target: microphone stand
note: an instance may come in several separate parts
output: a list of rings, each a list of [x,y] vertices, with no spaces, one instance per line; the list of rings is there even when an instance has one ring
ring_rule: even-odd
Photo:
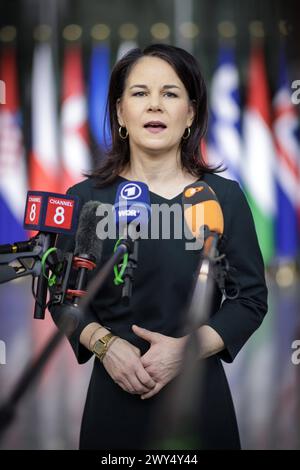
[[[67,317],[64,318],[56,332],[52,335],[36,359],[31,361],[27,366],[11,392],[9,397],[0,407],[0,440],[8,427],[12,422],[16,413],[16,407],[29,388],[40,373],[66,334],[69,335],[73,334],[79,323],[80,317],[84,315],[90,303],[98,291],[103,285],[109,275],[113,270],[114,265],[119,262],[125,253],[131,253],[133,241],[129,240],[123,240],[113,255],[99,271],[87,286],[87,294],[79,300],[77,324],[72,317],[72,324],[71,328]]]
[[[197,331],[206,321],[210,313],[215,283],[215,271],[221,268],[216,266],[220,259],[217,247],[219,238],[219,234],[209,234],[205,241],[202,258],[192,297],[187,314],[186,333],[189,335],[184,349],[181,372],[171,387],[159,412],[160,419],[154,422],[152,437],[150,444],[151,448],[172,449],[201,449],[201,443],[199,437],[199,431],[196,427],[199,419],[197,413],[201,399],[200,381],[204,372],[204,364],[202,358],[200,361],[201,347],[199,335]]]

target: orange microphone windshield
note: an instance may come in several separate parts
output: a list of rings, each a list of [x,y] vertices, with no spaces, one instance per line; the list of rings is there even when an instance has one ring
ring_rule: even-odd
[[[183,204],[185,221],[194,237],[197,238],[203,236],[203,230],[205,226],[212,232],[215,232],[222,236],[224,229],[224,220],[222,210],[215,193],[210,186],[203,182],[197,182],[186,187],[183,192],[182,203]]]

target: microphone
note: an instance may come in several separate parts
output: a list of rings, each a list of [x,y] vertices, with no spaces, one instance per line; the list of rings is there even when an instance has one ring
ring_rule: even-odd
[[[83,207],[79,219],[78,229],[75,238],[75,247],[73,261],[73,268],[78,271],[75,290],[68,289],[67,293],[69,297],[73,297],[73,303],[77,306],[77,300],[85,294],[84,288],[86,283],[86,276],[88,272],[93,270],[100,261],[102,255],[103,241],[97,235],[97,228],[98,220],[96,215],[98,207],[101,204],[97,201],[88,201]]]
[[[91,256],[95,258],[95,263],[98,264],[101,260],[103,244],[103,240],[97,236],[97,225],[99,221],[97,217],[97,209],[101,203],[98,201],[88,201],[83,207],[79,219],[78,228],[76,233],[75,242],[75,249],[74,251],[76,255],[83,253]]]
[[[202,257],[188,313],[188,323],[187,328],[191,327],[192,329],[202,324],[209,315],[213,292],[214,280],[218,280],[221,276],[216,274],[220,267],[223,275],[222,267],[219,263],[220,259],[218,251],[218,245],[224,230],[224,220],[222,210],[215,193],[205,182],[197,182],[187,186],[184,190],[182,200],[184,211],[184,215],[185,221],[190,231],[197,240],[200,240],[202,249]]]
[[[78,326],[82,312],[79,308],[79,300],[86,295],[86,286],[88,273],[94,270],[101,259],[102,253],[103,242],[97,235],[97,226],[99,219],[97,216],[97,209],[101,203],[98,201],[89,201],[83,207],[80,214],[77,231],[75,237],[75,246],[74,253],[65,253],[64,266],[51,293],[51,313],[59,328],[62,331],[68,336],[72,334]]]
[[[199,282],[206,281],[211,271],[215,281],[223,295],[227,299],[233,300],[237,298],[240,290],[238,281],[230,273],[236,270],[229,265],[228,261],[224,253],[218,254],[223,237],[224,227],[224,219],[221,207],[215,193],[211,187],[204,182],[197,182],[185,188],[183,195],[183,205],[190,204],[184,213],[186,222],[190,230],[196,238],[199,237],[203,244],[202,261],[198,277]]]
[[[135,181],[122,182],[118,187],[114,207],[116,224],[119,229],[119,234],[125,236],[129,235],[132,240],[138,238],[138,233],[135,232],[140,231],[147,226],[149,218],[151,214],[150,195],[148,187],[146,183]]]
[[[77,215],[79,202],[79,198],[76,196],[63,195],[55,193],[29,191],[28,193],[24,221],[24,228],[36,230],[36,229],[45,234],[44,241],[43,252],[46,254],[49,250],[55,244],[56,234],[60,233],[67,234],[73,234],[77,225]],[[46,304],[48,285],[49,268],[42,265],[42,272],[39,277],[37,287],[35,308],[34,309],[34,319],[44,319],[45,315]]]
[[[136,181],[128,181],[122,183],[118,186],[114,208],[116,225],[118,229],[119,239],[116,246],[119,244],[121,239],[126,240],[129,253],[125,255],[119,273],[117,265],[114,269],[115,273],[115,284],[119,285],[123,283],[122,298],[127,303],[132,294],[132,289],[134,274],[134,270],[137,266],[138,254],[138,239],[148,227],[148,221],[151,214],[150,195],[148,186],[145,183]]]
[[[29,191],[27,194],[23,227],[28,230],[37,230],[39,234],[27,241],[17,242],[11,245],[8,244],[0,246],[0,282],[6,282],[29,274],[38,278],[37,288],[35,298],[34,319],[43,319],[45,315],[47,292],[49,277],[49,265],[55,265],[62,255],[57,256],[55,260],[54,252],[54,248],[55,239],[57,234],[73,234],[77,225],[77,215],[79,203],[78,196],[63,195],[55,193],[34,191]],[[20,266],[10,266],[9,264],[14,261],[18,261]],[[33,258],[34,262],[31,268],[26,261]]]
[[[194,237],[202,242],[203,248],[203,257],[212,257],[216,255],[218,243],[222,236],[224,229],[224,220],[222,210],[216,195],[212,188],[204,182],[197,182],[186,187],[183,193],[182,202],[184,209],[184,219],[190,231]]]

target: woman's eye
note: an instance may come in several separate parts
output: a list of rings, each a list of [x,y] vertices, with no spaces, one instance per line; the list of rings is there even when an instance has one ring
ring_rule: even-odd
[[[166,92],[165,95],[165,96],[170,97],[176,97],[178,96],[174,93],[170,92]]]
[[[145,94],[145,92],[141,91],[139,92],[137,92],[132,95],[134,96],[144,96]]]

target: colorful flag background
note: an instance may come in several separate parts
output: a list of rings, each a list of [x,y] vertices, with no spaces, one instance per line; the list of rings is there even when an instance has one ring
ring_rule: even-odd
[[[299,206],[300,170],[300,153],[299,132],[299,117],[292,103],[291,96],[291,86],[288,76],[285,53],[283,45],[280,52],[280,65],[279,72],[278,89],[273,101],[274,113],[274,121],[273,125],[277,159],[276,164],[276,183],[277,197],[276,202],[277,206],[276,227],[276,256],[282,260],[292,260],[296,257],[299,246],[299,234],[297,228],[297,211]]]
[[[0,245],[27,239],[27,235],[23,228],[24,206],[27,188],[27,173],[19,93],[18,73],[16,58],[16,48],[12,45],[7,45],[1,50],[0,61],[0,78],[5,84],[4,104],[0,104]],[[0,359],[0,402],[8,397],[16,380],[23,370],[31,354],[31,342],[30,331],[31,320],[29,315],[32,305],[30,290],[31,285],[28,279],[23,279],[16,282],[11,282],[0,285],[0,339],[5,346],[5,358]],[[21,442],[26,424],[20,422],[16,424],[11,442],[17,439]]]
[[[266,72],[262,44],[255,43],[252,48],[249,65],[247,99],[243,124],[244,152],[243,179],[248,198],[255,222],[258,237],[264,260],[267,264],[270,263],[274,254],[274,219],[276,211],[274,174],[275,156],[275,151],[271,127],[270,95],[269,93],[268,78]]]
[[[274,262],[296,261],[299,253],[299,226],[295,215],[300,212],[299,108],[291,100],[291,82],[289,64],[282,49],[279,64],[279,80],[270,81],[271,69],[265,65],[266,56],[263,44],[253,43],[249,56],[240,61],[239,48],[222,42],[216,70],[209,81],[211,118],[207,142],[201,144],[207,163],[214,164],[224,163],[228,170],[220,175],[237,180],[246,192],[253,214],[261,247],[269,276],[269,313],[261,328],[245,347],[233,364],[226,367],[236,407],[243,447],[248,448],[291,448],[299,446],[299,402],[297,393],[299,369],[291,361],[293,340],[300,338],[299,305],[299,278],[283,277],[285,288],[280,284],[282,279],[274,269]],[[114,42],[93,42],[89,50],[78,43],[63,43],[62,66],[60,71],[58,56],[54,62],[50,42],[34,43],[31,68],[25,84],[17,68],[16,51],[13,46],[0,44],[0,79],[6,83],[6,103],[0,105],[0,245],[28,237],[22,227],[26,189],[62,192],[83,179],[83,173],[91,169],[91,142],[96,143],[102,157],[110,141],[110,133],[103,130],[105,106],[111,67],[129,49],[136,46],[135,42],[123,41],[113,54]],[[66,339],[46,367],[37,385],[32,388],[23,402],[16,420],[0,448],[77,449],[80,423],[92,363],[79,367]],[[33,299],[31,293],[31,277],[23,280],[0,285],[0,339],[7,344],[7,366],[0,365],[0,401],[7,397],[29,358],[35,356],[55,328],[48,312],[44,321],[33,320]],[[18,93],[21,89],[26,106],[22,109]],[[26,112],[25,129],[20,116]]]
[[[16,49],[12,46],[8,46],[3,51],[0,66],[0,75],[1,79],[5,84],[5,103],[0,105],[0,222],[0,244],[7,243],[12,240],[16,241],[25,239],[25,232],[23,228],[24,203],[26,195],[27,185],[27,179],[26,158],[21,125],[21,117],[17,79],[16,58]]]
[[[50,44],[45,42],[36,44],[34,51],[32,77],[32,89],[31,96],[32,104],[31,109],[32,131],[32,150],[30,158],[30,167],[29,171],[30,189],[56,192],[60,192],[61,173],[58,143],[57,108],[57,90]]]
[[[66,45],[63,69],[63,94],[61,114],[62,160],[63,176],[60,180],[61,191],[65,192],[70,187],[84,179],[83,173],[88,172],[91,168],[90,153],[88,143],[87,110],[87,103],[83,78],[81,51],[80,45]]]
[[[105,122],[105,118],[106,104],[108,92],[110,72],[110,50],[108,44],[96,44],[93,45],[90,63],[90,75],[89,98],[89,120],[91,131],[95,141],[99,148],[100,152],[105,150],[109,147],[111,140],[109,129],[109,122]]]
[[[208,139],[208,160],[210,164],[215,165],[222,163],[226,170],[222,175],[239,182],[241,181],[242,153],[241,138],[241,109],[239,89],[239,76],[236,64],[232,45],[225,44],[220,48],[218,64],[211,82],[210,99],[210,117]]]

